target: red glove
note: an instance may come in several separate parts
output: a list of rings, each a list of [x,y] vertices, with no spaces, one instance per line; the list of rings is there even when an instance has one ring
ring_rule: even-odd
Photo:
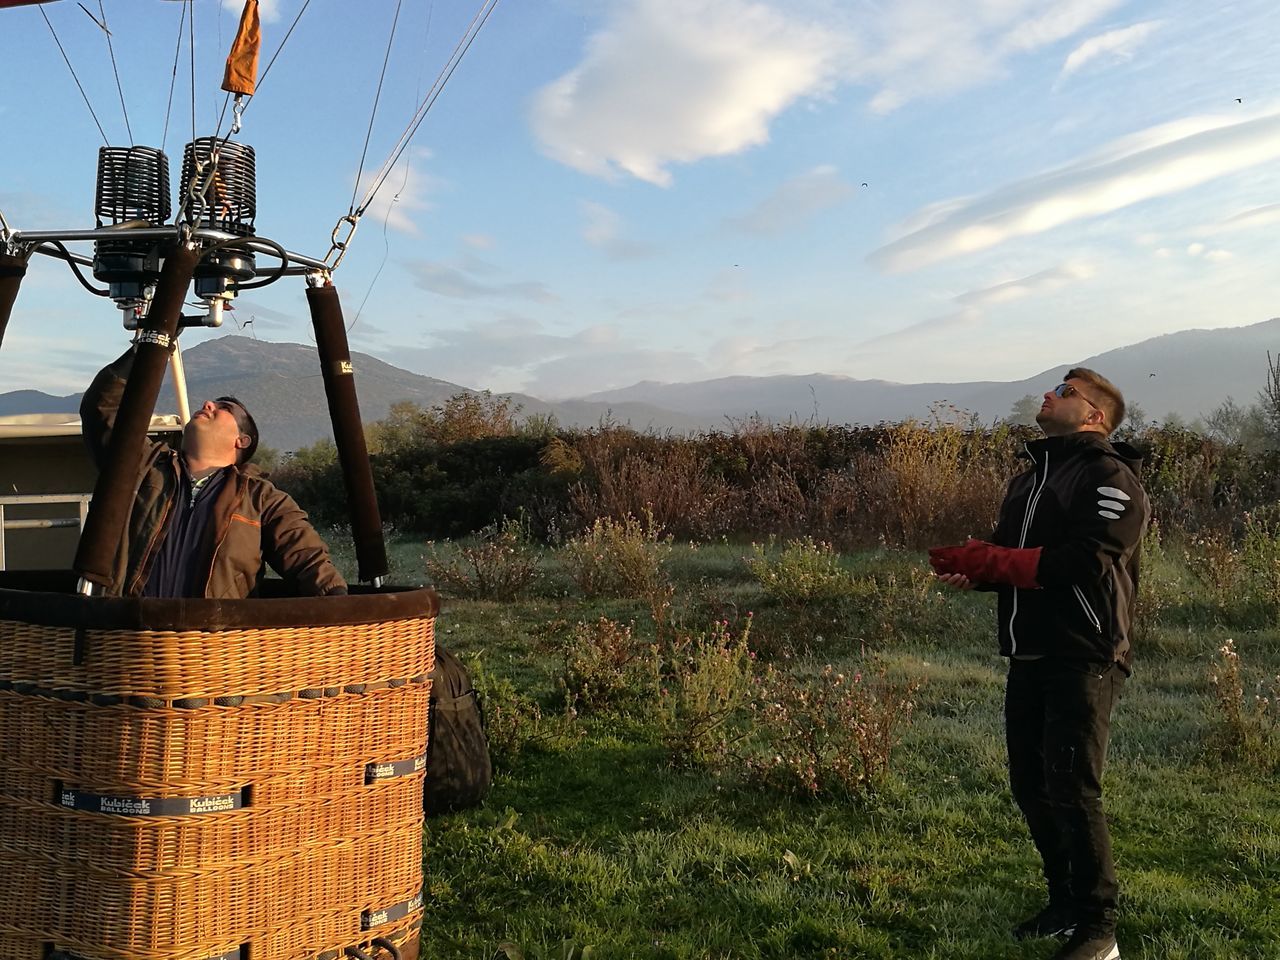
[[[1022,588],[1039,588],[1036,576],[1042,548],[1014,548],[1000,547],[977,539],[969,539],[964,545],[929,548],[929,562],[938,575],[961,574],[976,583],[1006,584]]]

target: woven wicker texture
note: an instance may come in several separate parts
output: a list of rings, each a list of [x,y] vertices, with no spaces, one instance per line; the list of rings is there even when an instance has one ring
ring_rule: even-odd
[[[434,619],[426,615],[396,621],[211,630],[184,621],[177,630],[92,630],[0,620],[0,730],[6,761],[0,772],[0,960],[34,960],[52,949],[101,960],[205,960],[246,949],[254,960],[306,960],[385,938],[416,950],[421,911],[422,758],[425,754]]]

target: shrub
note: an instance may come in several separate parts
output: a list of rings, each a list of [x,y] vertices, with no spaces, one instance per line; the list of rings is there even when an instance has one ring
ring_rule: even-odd
[[[454,597],[493,600],[512,600],[522,595],[538,576],[538,550],[530,541],[523,526],[516,520],[510,519],[481,531],[479,544],[459,548],[453,556],[442,558],[433,544],[425,561],[427,572],[438,586]]]
[[[1251,602],[1258,606],[1266,622],[1273,622],[1280,609],[1280,514],[1274,509],[1264,509],[1245,514],[1245,526],[1240,558],[1244,574],[1245,593]]]
[[[545,716],[537,701],[519,691],[511,680],[490,673],[482,656],[475,654],[463,657],[479,697],[490,754],[495,772],[509,770],[528,747],[547,746],[572,740],[574,732],[564,717]]]
[[[1222,759],[1267,771],[1274,769],[1280,761],[1280,676],[1260,680],[1254,685],[1252,694],[1247,694],[1242,662],[1233,640],[1227,639],[1209,669],[1209,682],[1212,689],[1215,712],[1212,719],[1211,741]]]
[[[840,567],[838,558],[831,544],[815,540],[808,536],[789,542],[771,559],[769,547],[754,543],[752,555],[745,558],[746,566],[771,599],[786,606],[802,606],[812,601],[833,598],[848,590],[849,576]]]
[[[646,524],[629,515],[621,520],[598,518],[588,530],[566,542],[560,556],[572,580],[587,597],[613,596],[626,597],[648,597],[662,591],[665,582],[662,569],[663,562],[670,551],[670,537],[664,538],[650,515]]]
[[[593,622],[578,622],[573,628],[564,649],[564,668],[558,683],[564,692],[567,707],[574,712],[620,706],[655,690],[659,663],[658,651],[654,645],[635,637],[633,624],[623,625],[604,616]]]
[[[870,674],[858,669],[847,675],[828,664],[817,678],[803,678],[774,671],[765,676],[756,709],[764,754],[747,757],[747,772],[760,783],[792,793],[811,797],[828,792],[840,792],[851,795],[871,790],[889,774],[892,752],[911,718],[920,681],[890,682],[883,668]]]
[[[738,632],[731,632],[728,621],[719,621],[704,632],[677,636],[668,653],[666,684],[660,691],[659,708],[666,731],[665,739],[674,765],[718,765],[726,761],[734,744],[749,732],[750,708],[755,691],[753,658],[748,646],[752,620],[749,615]]]
[[[1243,573],[1240,554],[1223,532],[1209,531],[1188,538],[1184,547],[1184,560],[1187,566],[1207,587],[1216,606],[1224,610],[1237,603]]]

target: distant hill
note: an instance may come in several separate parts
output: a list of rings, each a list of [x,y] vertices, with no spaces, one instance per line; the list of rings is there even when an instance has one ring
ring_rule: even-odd
[[[1020,381],[908,384],[817,374],[802,376],[734,377],[687,383],[642,382],[630,387],[587,395],[586,400],[603,403],[640,402],[684,413],[708,425],[723,424],[726,417],[742,417],[757,414],[769,420],[869,423],[927,416],[930,404],[947,401],[988,421],[1008,416],[1013,404],[1027,394],[1038,395],[1057,383],[1070,366],[1088,366],[1108,377],[1151,418],[1162,419],[1171,412],[1189,420],[1213,410],[1229,396],[1244,406],[1254,402],[1267,377],[1266,353],[1280,354],[1280,322],[1279,318],[1243,327],[1182,331],[1085,358],[1064,358],[1061,364]]]
[[[928,416],[931,403],[949,402],[989,422],[1007,416],[1016,401],[1054,386],[1070,366],[1089,366],[1112,379],[1150,418],[1163,419],[1171,412],[1189,420],[1214,409],[1230,396],[1244,406],[1254,401],[1266,378],[1266,353],[1280,354],[1280,318],[1244,327],[1181,331],[1087,358],[1066,358],[1057,366],[1020,381],[906,384],[819,374],[804,376],[734,377],[688,383],[644,383],[551,404],[523,394],[506,394],[528,414],[549,415],[565,426],[592,426],[606,418],[641,429],[686,431],[727,426],[727,421],[757,414],[771,421],[870,423]],[[233,335],[203,342],[183,353],[191,401],[232,393],[246,402],[259,424],[264,445],[291,451],[332,435],[315,348],[308,345],[269,342]],[[365,354],[353,355],[362,416],[367,423],[385,417],[393,403],[406,399],[428,407],[473,389],[404,370]],[[0,415],[77,411],[80,395],[61,397],[24,390],[0,394]],[[167,386],[158,406],[166,412],[176,407]]]
[[[56,396],[33,390],[19,390],[0,395],[0,415],[8,416],[47,413],[78,413],[80,395]]]
[[[202,342],[182,353],[191,403],[222,395],[236,395],[255,414],[263,444],[281,450],[294,450],[333,435],[315,346],[272,342],[232,335]],[[386,417],[393,403],[406,400],[427,406],[442,403],[454,395],[478,392],[464,386],[406,371],[368,355],[352,353],[362,419],[367,423]],[[643,429],[651,427],[689,430],[699,426],[695,419],[642,404],[571,401],[553,404],[520,394],[503,394],[521,407],[522,415],[553,415],[562,425],[592,426],[605,417]],[[34,413],[78,412],[80,393],[59,398],[36,391],[24,390],[0,394],[0,416]],[[176,402],[168,378],[156,406],[163,411],[176,410]]]

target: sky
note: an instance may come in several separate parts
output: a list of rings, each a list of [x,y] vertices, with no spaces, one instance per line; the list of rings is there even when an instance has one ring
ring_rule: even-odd
[[[679,0],[500,0],[364,216],[334,279],[341,293],[352,349],[457,384],[561,400],[650,380],[677,382],[729,376],[821,373],[898,382],[1013,380],[1168,332],[1252,324],[1280,315],[1280,25],[1272,0]],[[195,58],[176,40],[184,3],[165,0],[62,1],[0,11],[0,63],[13,81],[0,88],[0,212],[14,231],[92,227],[97,148],[108,142],[165,147],[177,181],[183,142],[214,130],[225,98],[218,88],[241,0],[194,0]],[[403,0],[389,52],[395,1],[278,0],[263,4],[264,64],[279,49],[236,137],[257,151],[258,234],[318,259],[329,251],[331,231],[373,180],[481,6],[480,0]],[[36,256],[0,350],[0,388],[76,392],[128,341],[117,310],[84,292],[62,263]],[[187,329],[183,346],[232,332],[272,341],[313,342],[301,278],[243,293],[220,330]],[[94,111],[91,115],[57,46],[60,41]]]

